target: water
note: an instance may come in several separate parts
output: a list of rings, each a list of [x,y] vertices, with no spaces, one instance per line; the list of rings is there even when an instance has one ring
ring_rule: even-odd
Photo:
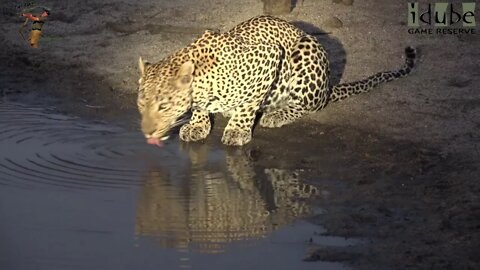
[[[240,149],[228,151],[200,144],[183,144],[172,140],[163,149],[147,145],[139,132],[130,132],[118,127],[58,114],[50,108],[3,102],[0,107],[0,270],[57,269],[208,269],[344,269],[341,264],[321,262],[303,262],[311,238],[318,244],[342,246],[353,243],[340,238],[317,236],[322,229],[301,219],[312,213],[311,199],[322,193],[314,187],[303,183],[297,173],[275,168],[260,168]]]

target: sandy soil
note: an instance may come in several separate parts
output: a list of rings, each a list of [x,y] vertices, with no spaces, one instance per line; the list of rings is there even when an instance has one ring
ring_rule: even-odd
[[[325,226],[332,235],[356,236],[371,239],[366,246],[343,249],[316,247],[306,260],[344,261],[357,269],[479,269],[480,262],[477,252],[480,248],[480,204],[479,200],[480,130],[480,40],[479,35],[412,35],[407,33],[406,19],[407,7],[403,1],[307,1],[297,1],[292,13],[279,16],[295,22],[308,32],[325,33],[317,36],[330,52],[334,81],[352,81],[380,71],[398,67],[403,63],[403,48],[409,45],[416,46],[420,52],[418,67],[410,77],[379,87],[372,92],[329,105],[326,109],[292,125],[277,130],[255,129],[253,142],[241,151],[248,151],[255,162],[288,168],[303,169],[306,178],[329,191],[329,197],[319,202],[326,211],[311,220]],[[244,20],[263,12],[263,1],[246,0],[208,1],[151,1],[93,0],[79,1],[65,0],[34,2],[52,8],[51,18],[44,27],[44,37],[38,50],[30,49],[17,33],[23,19],[5,12],[1,15],[0,88],[3,97],[14,98],[19,92],[30,96],[34,99],[47,96],[56,98],[60,108],[67,112],[120,122],[136,129],[135,90],[138,77],[137,60],[139,56],[154,62],[194,40],[205,29],[227,30]],[[224,119],[220,118],[206,143],[219,143]]]

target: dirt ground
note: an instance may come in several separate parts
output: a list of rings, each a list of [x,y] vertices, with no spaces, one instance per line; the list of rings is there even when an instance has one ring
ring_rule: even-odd
[[[411,44],[419,49],[420,57],[416,70],[409,77],[380,86],[369,93],[357,96],[335,104],[292,125],[273,130],[256,128],[253,142],[244,148],[255,162],[269,166],[302,169],[306,179],[328,191],[329,196],[318,202],[325,211],[311,220],[328,228],[328,234],[369,239],[365,246],[341,249],[317,246],[304,259],[346,262],[355,269],[479,269],[480,231],[480,131],[480,38],[478,34],[470,35],[416,35],[407,33],[407,5],[401,1],[306,1],[295,1],[291,14],[280,16],[317,35],[329,52],[334,82],[356,80],[380,71],[396,68],[403,64],[403,48]],[[51,17],[44,27],[44,35],[38,50],[30,49],[17,33],[23,18],[11,13],[12,5],[3,3],[1,16],[0,89],[3,97],[11,99],[21,93],[36,99],[53,96],[62,111],[122,123],[131,128],[137,128],[138,116],[135,103],[138,76],[137,63],[139,57],[155,62],[193,41],[205,29],[227,30],[242,21],[262,13],[264,4],[258,0],[166,1],[141,0],[133,2],[119,0],[33,1],[51,9]],[[224,119],[219,118],[207,143],[219,143]]]

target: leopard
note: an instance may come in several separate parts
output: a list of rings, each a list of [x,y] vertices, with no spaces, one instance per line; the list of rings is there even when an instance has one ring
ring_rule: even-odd
[[[414,68],[417,56],[416,49],[410,46],[405,48],[405,64],[396,70],[379,72],[362,80],[331,85],[330,80],[330,66],[326,50],[313,34],[309,34],[285,20],[267,15],[260,15],[243,22],[223,33],[217,31],[207,30],[196,40],[154,64],[139,58],[139,66],[140,76],[138,90],[137,106],[141,116],[141,129],[147,141],[152,144],[160,144],[170,136],[175,127],[180,127],[179,136],[182,141],[191,142],[205,140],[211,131],[213,116],[219,112],[229,119],[223,131],[221,142],[226,145],[241,146],[251,142],[253,127],[259,125],[266,128],[277,128],[292,123],[306,115],[322,110],[330,103],[345,99],[350,96],[367,92],[378,85],[409,75]]]
[[[162,246],[173,248],[192,248],[202,252],[216,253],[225,251],[229,243],[238,241],[262,238],[299,218],[307,217],[316,211],[311,204],[316,198],[323,198],[328,191],[304,181],[302,170],[292,170],[281,168],[267,168],[259,167],[249,149],[235,148],[224,150],[215,145],[205,144],[194,144],[182,141],[178,144],[180,153],[188,157],[184,162],[175,161],[182,174],[175,174],[170,166],[163,166],[156,164],[145,173],[138,203],[135,231],[140,235],[156,235]]]

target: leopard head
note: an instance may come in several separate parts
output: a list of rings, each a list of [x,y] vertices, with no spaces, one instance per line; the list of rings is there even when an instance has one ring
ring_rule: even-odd
[[[179,125],[182,121],[179,119],[191,108],[191,86],[193,79],[194,65],[190,60],[180,64],[169,61],[164,61],[153,65],[145,62],[140,57],[139,62],[140,75],[137,104],[141,117],[141,129],[148,142],[154,144],[158,144],[163,140],[168,139],[168,131],[173,127]]]

